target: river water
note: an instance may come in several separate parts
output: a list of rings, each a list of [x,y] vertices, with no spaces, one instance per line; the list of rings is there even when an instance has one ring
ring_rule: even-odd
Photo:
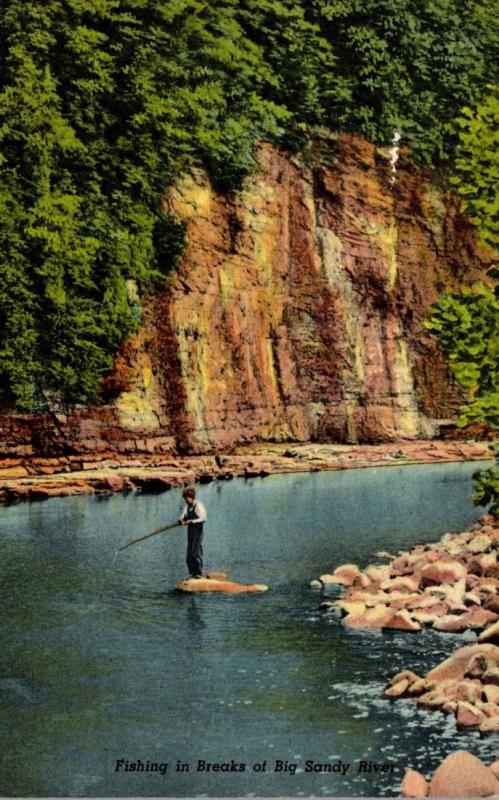
[[[185,529],[177,529],[116,555],[117,546],[179,516],[180,489],[154,496],[69,497],[1,509],[0,566],[3,590],[0,672],[2,795],[75,796],[328,796],[396,795],[406,764],[430,772],[447,752],[464,747],[486,759],[496,758],[497,743],[471,732],[457,734],[454,721],[437,712],[419,711],[412,701],[387,702],[380,695],[388,677],[407,666],[423,673],[468,638],[442,633],[365,632],[343,628],[338,619],[316,611],[325,594],[309,587],[310,579],[347,561],[367,565],[378,548],[392,551],[439,538],[445,531],[465,529],[481,512],[471,506],[471,475],[478,465],[462,463],[365,469],[214,483],[198,488],[210,514],[205,530],[205,568],[228,570],[235,580],[268,583],[271,591],[257,596],[182,595],[172,589],[185,574]],[[124,771],[127,764],[168,764],[157,771]],[[198,771],[199,761],[229,765],[222,770]],[[307,771],[306,761],[328,766],[335,771]]]

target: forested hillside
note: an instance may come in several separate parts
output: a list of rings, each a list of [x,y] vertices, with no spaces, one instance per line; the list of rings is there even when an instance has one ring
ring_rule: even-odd
[[[202,162],[218,187],[228,192],[252,169],[252,146],[256,139],[272,140],[286,148],[301,148],[306,137],[304,124],[359,132],[377,143],[388,144],[397,129],[419,163],[433,165],[452,162],[457,138],[453,121],[462,106],[475,102],[493,78],[497,40],[493,4],[468,0],[337,0],[333,3],[322,0],[48,0],[42,4],[6,0],[0,20],[0,130],[1,208],[0,366],[3,402],[23,410],[37,410],[47,399],[87,403],[94,399],[99,376],[111,367],[113,354],[124,337],[138,326],[141,302],[129,280],[137,281],[141,293],[165,278],[183,246],[183,229],[159,211],[161,194],[183,164]]]

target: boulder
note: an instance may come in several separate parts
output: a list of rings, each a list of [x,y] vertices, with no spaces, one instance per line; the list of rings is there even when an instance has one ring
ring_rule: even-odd
[[[468,548],[471,553],[476,554],[487,552],[491,549],[493,540],[491,538],[487,533],[481,533],[468,542]]]
[[[430,610],[421,610],[411,611],[411,617],[422,625],[433,625],[439,618],[439,616]]]
[[[468,605],[481,605],[481,599],[479,593],[475,591],[469,591],[464,594],[464,603]]]
[[[388,687],[384,692],[384,697],[391,699],[395,699],[401,696],[405,693],[409,686],[409,679],[405,678]]]
[[[483,653],[479,653],[472,656],[465,668],[464,675],[465,677],[480,678],[487,670],[489,662]]]
[[[332,576],[332,582],[338,583],[345,586],[352,586],[356,579],[360,577],[360,569],[354,564],[345,564],[335,569],[335,570]],[[322,580],[322,575],[320,579]]]
[[[471,644],[460,648],[453,653],[446,659],[429,672],[426,677],[427,681],[432,681],[439,682],[448,679],[462,679],[470,659],[474,656],[479,654],[483,655],[499,666],[499,648],[492,644]]]
[[[386,595],[386,603],[387,601],[392,609],[396,610],[405,609],[412,609],[415,601],[415,595],[410,595],[404,594],[400,595],[400,593],[395,593],[390,595]]]
[[[454,583],[466,577],[467,571],[465,566],[458,561],[439,561],[425,565],[421,572],[421,581],[423,585],[432,584]]]
[[[436,708],[441,707],[448,702],[449,698],[447,698],[443,690],[439,687],[424,693],[417,697],[417,704],[429,708]]]
[[[478,575],[472,574],[472,573],[468,571],[466,578],[466,585],[467,589],[472,590],[476,588],[480,582]]]
[[[493,611],[495,613],[499,614],[499,595],[492,594],[487,596],[484,600],[483,605],[486,609]]]
[[[499,642],[499,620],[487,628],[479,635],[478,640],[480,642]]]
[[[433,624],[433,628],[440,631],[457,633],[466,630],[468,626],[463,616],[454,615],[448,614],[450,615],[445,615],[436,620]]]
[[[499,793],[499,782],[490,769],[483,764],[477,757],[465,751],[458,751],[449,755],[436,770],[430,783],[429,792],[429,797],[485,797]]]
[[[489,765],[489,767],[492,771],[496,778],[499,778],[499,760],[496,760]]]
[[[364,574],[374,583],[381,583],[389,579],[390,571],[390,567],[387,565],[370,565],[364,570]]]
[[[401,796],[409,798],[426,797],[429,789],[429,785],[422,774],[410,768],[406,768],[405,774],[401,786]]]
[[[359,614],[348,614],[343,620],[343,622],[346,626],[353,627],[375,629],[379,629],[383,628],[388,620],[392,616],[393,612],[385,606],[378,606],[374,608],[365,609],[365,611]]]
[[[499,717],[499,705],[494,703],[487,702],[482,701],[476,704],[482,713],[488,718],[492,718]]]
[[[458,725],[464,727],[478,727],[483,722],[485,718],[482,712],[471,703],[467,701],[458,701],[456,712],[456,720]]]
[[[485,683],[493,684],[499,686],[499,667],[492,666],[487,668],[484,672],[482,678]]]
[[[412,619],[407,610],[400,610],[390,616],[384,623],[382,627],[392,629],[402,630],[412,632],[417,632],[421,630],[421,625],[416,621]]]
[[[396,591],[406,593],[412,593],[417,592],[419,585],[419,581],[413,577],[405,576],[400,576],[385,581],[381,584],[380,588],[384,591],[391,593]]]
[[[483,693],[485,697],[487,702],[499,705],[499,686],[492,684],[484,683],[483,688]]]
[[[358,616],[363,613],[366,609],[366,605],[362,602],[358,601],[351,601],[340,599],[338,602],[338,604],[341,609],[346,615],[351,615]]]
[[[476,582],[475,587],[481,594],[495,596],[499,595],[499,580],[495,577],[478,577]]]
[[[408,693],[413,696],[423,693],[427,687],[426,678],[420,678],[409,686]]]
[[[467,627],[474,629],[481,629],[498,620],[498,614],[488,609],[483,608],[480,606],[473,606],[461,617],[465,620]]]
[[[368,576],[363,573],[362,573],[354,580],[354,585],[364,589],[368,588],[371,584],[371,581]]]
[[[226,580],[211,579],[206,576],[200,579],[187,579],[179,582],[176,586],[177,590],[188,593],[205,592],[215,592],[231,594],[264,592],[268,590],[268,586],[261,584],[257,584],[245,585]]]
[[[480,681],[466,680],[461,680],[456,685],[456,699],[468,702],[474,705],[481,699],[482,689]]]
[[[389,685],[392,686],[399,682],[399,681],[406,680],[411,684],[421,679],[417,674],[410,670],[405,670],[398,673],[389,681]]]
[[[389,597],[385,593],[381,592],[374,594],[366,592],[362,594],[362,600],[368,608],[372,608],[376,606],[385,605],[389,602]]]
[[[327,574],[323,574],[317,579],[318,581],[320,586],[324,586],[330,584],[336,584],[340,583],[335,577],[334,575],[330,573],[325,573]]]
[[[417,609],[427,609],[432,606],[435,606],[436,602],[434,597],[427,594],[418,594],[418,600],[415,600],[412,605],[412,608]]]
[[[486,717],[481,723],[479,727],[480,732],[484,734],[499,733],[499,715],[494,717]],[[499,795],[499,790],[496,790],[496,794]]]
[[[479,575],[486,576],[493,576],[497,565],[497,558],[496,554],[492,552],[493,553],[485,553],[474,557],[473,562],[468,567],[469,571],[473,572]]]

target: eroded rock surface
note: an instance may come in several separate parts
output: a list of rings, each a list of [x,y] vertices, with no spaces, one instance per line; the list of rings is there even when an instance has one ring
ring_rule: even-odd
[[[477,244],[473,227],[459,212],[459,202],[401,159],[393,186],[388,154],[356,136],[318,137],[308,152],[299,159],[264,143],[257,148],[257,168],[240,191],[227,196],[216,193],[202,172],[186,173],[165,195],[164,206],[186,224],[189,247],[166,289],[142,300],[144,325],[120,348],[113,372],[102,381],[101,405],[60,414],[0,415],[0,457],[15,458],[102,453],[136,455],[222,451],[239,444],[260,441],[306,441],[369,442],[433,436],[441,425],[451,422],[462,400],[434,341],[422,328],[422,320],[443,289],[480,278],[487,256]],[[22,477],[23,465],[13,464],[11,477]]]

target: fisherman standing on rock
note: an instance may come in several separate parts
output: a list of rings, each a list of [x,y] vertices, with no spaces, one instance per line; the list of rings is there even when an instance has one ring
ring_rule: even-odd
[[[194,488],[187,488],[183,493],[185,504],[178,524],[188,524],[188,535],[186,561],[189,572],[190,578],[200,579],[202,577],[203,561],[202,539],[203,537],[203,526],[207,516],[204,504],[200,501],[196,499],[196,494]]]

